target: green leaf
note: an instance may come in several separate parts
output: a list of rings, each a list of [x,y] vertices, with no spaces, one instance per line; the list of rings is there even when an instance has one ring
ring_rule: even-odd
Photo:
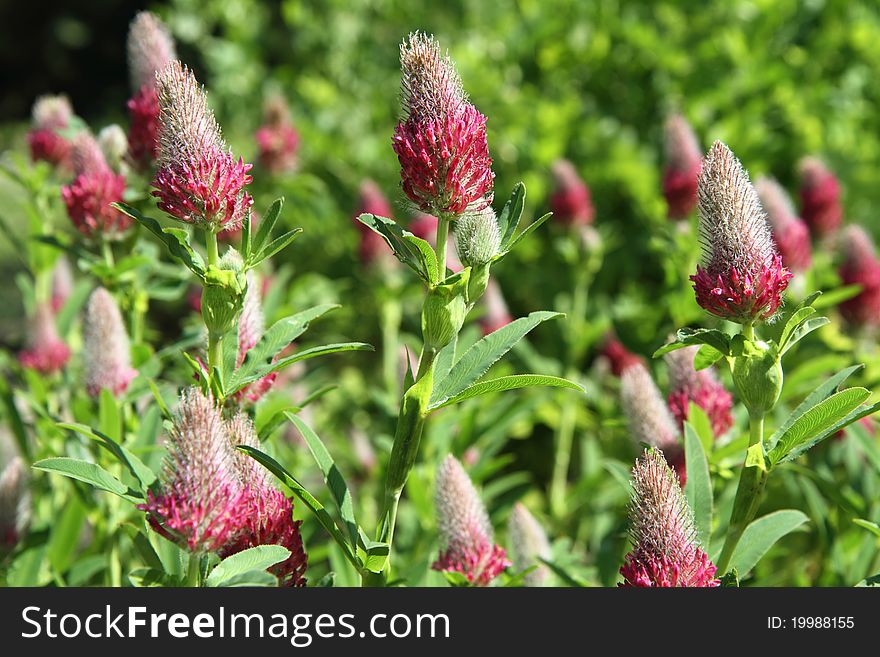
[[[122,429],[122,422],[121,415],[114,396],[112,392],[105,388],[101,388],[99,396],[99,424],[100,430],[114,441],[119,441]]]
[[[817,310],[836,306],[840,303],[856,296],[861,292],[862,287],[857,284],[840,287],[825,293],[812,304]]]
[[[862,518],[852,520],[854,524],[867,530],[874,534],[875,536],[880,537],[880,525]]]
[[[712,366],[724,356],[724,354],[709,344],[703,344],[696,353],[693,366],[696,371],[702,370]]]
[[[687,478],[684,492],[693,513],[698,536],[702,545],[708,547],[711,539],[711,526],[713,507],[713,493],[707,458],[701,441],[693,426],[685,421],[684,428],[685,458]]]
[[[176,582],[163,571],[155,568],[145,567],[135,569],[128,574],[129,581],[133,587],[141,588],[173,586]]]
[[[740,578],[745,576],[777,541],[784,536],[808,521],[808,517],[799,510],[781,510],[769,514],[752,522],[745,530],[735,550],[730,563],[731,569],[736,568]]]
[[[507,249],[494,258],[495,260],[499,260],[516,246],[521,241],[536,230],[552,217],[552,212],[545,214],[531,223],[510,242]]]
[[[165,244],[172,256],[178,259],[200,278],[205,278],[205,266],[202,257],[190,247],[188,234],[185,230],[178,228],[164,227],[156,220],[142,214],[134,208],[124,203],[112,203],[114,207],[137,221],[155,235]]]
[[[524,209],[526,190],[524,183],[518,182],[514,187],[510,196],[503,208],[497,219],[501,237],[500,248],[498,249],[502,252],[509,250]]]
[[[250,380],[257,380],[266,374],[268,370],[261,374],[259,372],[271,365],[276,356],[307,330],[311,322],[327,313],[340,307],[338,304],[321,304],[282,319],[272,325],[252,349],[248,353],[241,365],[234,373],[230,381],[230,386],[234,387],[239,380],[257,375]]]
[[[255,268],[264,261],[272,257],[290,245],[302,232],[302,228],[295,228],[285,233],[271,242],[260,252],[255,254],[252,252],[250,260],[246,263],[248,268]]]
[[[357,342],[338,343],[313,347],[299,351],[292,355],[277,361],[264,364],[247,376],[238,376],[241,369],[236,371],[226,392],[227,397],[235,392],[273,372],[279,371],[297,362],[329,354],[351,351],[374,351],[371,344]]]
[[[861,581],[854,586],[858,587],[880,587],[880,572],[879,574],[867,578]]]
[[[768,456],[772,464],[794,459],[825,437],[837,431],[839,422],[853,412],[870,396],[870,392],[863,388],[855,387],[837,392],[809,409],[780,434]]]
[[[58,427],[70,430],[97,441],[100,445],[116,457],[119,462],[127,468],[132,475],[141,485],[141,492],[145,492],[157,479],[156,474],[135,455],[123,446],[110,438],[105,434],[86,425],[77,423],[57,423]]]
[[[487,372],[489,368],[505,354],[528,333],[542,322],[562,316],[561,312],[537,311],[524,318],[520,318],[484,337],[471,346],[453,366],[446,377],[436,380],[430,402],[430,406],[438,407],[451,398],[463,392]]]
[[[342,475],[325,445],[309,426],[300,418],[293,413],[285,412],[285,416],[296,428],[306,443],[324,477],[325,482],[328,486],[332,494],[349,535],[351,550],[356,552],[358,543],[358,527],[354,513],[351,493]]]
[[[780,356],[785,354],[789,349],[795,345],[808,334],[830,323],[830,320],[826,317],[819,317],[810,319],[802,323],[794,329],[784,346],[780,350]]]
[[[101,490],[112,493],[133,503],[140,503],[144,499],[133,496],[132,491],[105,470],[96,464],[68,457],[56,457],[40,460],[33,465],[34,469],[57,473],[89,484]]]
[[[429,285],[434,285],[439,280],[438,264],[432,248],[427,242],[407,231],[391,219],[370,214],[365,212],[358,217],[359,221],[384,238],[394,254],[399,260],[411,268]]]
[[[257,449],[249,446],[240,445],[236,448],[247,454],[263,465],[293,492],[316,517],[320,523],[342,549],[347,559],[360,571],[361,565],[355,554],[351,551],[348,541],[336,526],[334,521],[320,502],[305,489],[299,481],[290,474],[287,470],[271,457]]]
[[[797,308],[793,314],[789,318],[784,326],[779,338],[778,343],[780,350],[783,350],[792,334],[798,326],[812,316],[816,314],[816,310],[808,305],[806,306]]]
[[[539,560],[558,576],[567,586],[581,588],[587,587],[588,583],[576,576],[568,572],[566,569],[552,561],[541,558],[540,557]]]
[[[261,545],[241,551],[222,560],[212,571],[205,580],[206,587],[217,587],[229,585],[230,581],[253,571],[264,571],[274,565],[282,562],[289,558],[291,553],[287,548],[277,545]]]
[[[673,341],[661,347],[654,352],[653,357],[656,358],[672,351],[692,345],[709,345],[717,351],[724,355],[730,355],[731,339],[729,335],[717,329],[696,329],[684,328],[678,330]]]
[[[544,386],[570,388],[585,394],[584,388],[577,384],[562,378],[548,375],[526,374],[505,376],[477,383],[470,386],[454,396],[448,398],[443,402],[429,405],[429,410],[434,410],[485,394],[528,387]]]
[[[280,197],[273,202],[261,219],[257,232],[253,237],[250,250],[252,254],[256,255],[260,254],[267,243],[271,234],[280,215],[284,202],[284,198]]]
[[[708,454],[712,449],[716,438],[712,426],[711,421],[705,411],[693,402],[690,402],[687,417],[689,422],[698,436],[702,445],[704,452]]]

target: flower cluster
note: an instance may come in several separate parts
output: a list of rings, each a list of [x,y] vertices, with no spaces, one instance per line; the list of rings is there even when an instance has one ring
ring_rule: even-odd
[[[607,361],[614,376],[619,377],[631,366],[640,364],[644,365],[644,359],[628,350],[624,344],[613,334],[609,334],[605,339],[600,351],[599,355]]]
[[[494,544],[492,527],[486,510],[472,482],[457,459],[449,455],[443,462],[437,472],[435,497],[438,527],[442,545],[439,557],[431,568],[439,571],[458,572],[464,575],[471,584],[477,586],[487,586],[510,564],[503,548]]]
[[[669,219],[681,219],[687,217],[697,205],[697,186],[701,167],[702,153],[696,136],[687,120],[680,113],[669,116],[664,126],[665,148],[665,159],[662,184],[664,196],[667,202]]]
[[[413,33],[401,46],[402,92],[403,118],[398,124],[393,137],[392,145],[401,166],[402,188],[409,199],[421,210],[432,215],[461,215],[466,209],[479,210],[491,204],[494,180],[488,148],[486,130],[486,118],[468,100],[451,59],[441,53],[439,45],[433,38],[421,33]]]
[[[128,58],[131,84],[134,94],[127,104],[130,121],[128,140],[132,160],[144,167],[158,155],[158,136],[160,108],[156,83],[156,74],[177,58],[174,42],[166,28],[156,16],[146,11],[138,14],[130,25],[127,42]]]
[[[20,457],[14,456],[5,466],[0,474],[0,557],[13,550],[23,537],[29,524],[31,511],[31,500],[29,485],[28,469]]]
[[[691,346],[668,353],[665,357],[669,372],[669,393],[667,399],[669,407],[681,428],[684,422],[688,419],[690,403],[694,403],[705,412],[711,423],[713,432],[716,437],[723,435],[733,424],[732,410],[733,400],[730,393],[717,378],[713,368],[708,368],[697,371],[694,367],[694,359],[700,346]]]
[[[72,158],[75,177],[70,184],[62,187],[61,194],[71,220],[77,229],[86,236],[101,236],[106,239],[119,239],[131,224],[131,219],[110,204],[122,201],[125,190],[125,177],[114,172],[108,164],[99,144],[89,132],[83,130],[72,139]]]
[[[289,109],[284,99],[278,94],[267,99],[264,111],[264,124],[256,131],[255,138],[259,151],[259,164],[272,173],[280,173],[295,170],[297,162],[297,152],[299,144],[299,135],[291,121]]]
[[[138,373],[131,367],[129,340],[118,305],[113,297],[106,289],[101,287],[96,289],[90,296],[84,315],[83,328],[83,356],[85,367],[85,387],[90,396],[98,396],[104,388],[117,397],[123,394],[131,381]]]
[[[800,193],[801,207],[801,215],[815,237],[822,238],[834,235],[840,226],[843,218],[843,208],[841,202],[841,191],[839,182],[836,177],[820,159],[813,157],[807,157],[800,163],[801,183]]]
[[[252,204],[252,198],[243,188],[253,180],[248,173],[252,167],[240,158],[236,159],[223,141],[220,128],[207,103],[207,95],[197,82],[194,75],[178,61],[173,61],[157,74],[158,97],[161,110],[157,167],[153,195],[158,198],[158,207],[173,217],[185,222],[204,226],[215,232],[239,227]]]
[[[790,197],[778,182],[772,178],[762,177],[756,181],[755,186],[772,231],[774,240],[778,248],[784,264],[794,272],[804,272],[810,268],[812,257],[812,251],[809,228],[797,215]]]
[[[619,586],[632,587],[717,587],[721,583],[715,578],[716,567],[698,544],[692,513],[675,473],[667,464],[662,454],[654,450],[646,450],[633,468],[632,479],[633,493],[630,508],[630,534],[633,546],[620,570],[624,580]]]
[[[257,545],[280,544],[291,551],[290,559],[272,569],[285,585],[300,586],[305,584],[304,575],[307,561],[299,531],[300,521],[292,520],[292,503],[274,486],[255,462],[233,449],[240,444],[257,447],[259,443],[250,420],[243,413],[225,422],[211,398],[192,388],[181,396],[180,408],[167,444],[168,452],[160,479],[161,487],[158,493],[150,492],[146,503],[139,507],[147,513],[150,524],[156,531],[195,553],[214,552],[224,557]]]
[[[544,585],[550,574],[548,567],[540,559],[547,560],[551,558],[551,547],[544,529],[523,504],[518,502],[514,506],[509,517],[508,532],[511,556],[513,567],[517,573],[536,566],[533,570],[524,576],[523,580],[524,586],[539,587]]]
[[[70,349],[59,336],[55,324],[55,317],[50,304],[38,304],[32,317],[27,347],[18,356],[21,365],[45,375],[60,371],[67,363],[71,354]]]
[[[704,250],[703,262],[692,277],[697,303],[707,311],[721,318],[745,324],[759,320],[768,320],[776,313],[782,303],[782,295],[793,275],[783,264],[775,246],[757,195],[740,163],[726,145],[716,140],[703,162],[698,182],[698,199],[700,219],[700,235]]]
[[[566,226],[585,226],[593,223],[595,211],[589,189],[578,174],[573,164],[567,160],[557,160],[552,167],[552,172],[554,183],[554,189],[549,201],[555,220]]]
[[[850,225],[843,232],[840,243],[843,258],[838,272],[844,284],[862,286],[859,294],[841,303],[840,308],[842,316],[853,326],[872,328],[880,327],[880,261],[877,257],[873,240],[861,226]]]
[[[32,128],[26,137],[33,161],[45,161],[54,166],[65,169],[70,167],[71,146],[69,140],[60,133],[70,127],[73,111],[69,101],[65,96],[42,96],[35,101],[32,110]]]

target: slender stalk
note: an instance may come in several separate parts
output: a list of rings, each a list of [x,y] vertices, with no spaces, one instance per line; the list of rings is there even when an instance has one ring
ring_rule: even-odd
[[[392,294],[382,300],[381,316],[383,375],[388,396],[391,403],[399,397],[400,387],[398,380],[398,348],[401,317],[401,305],[397,296]]]
[[[208,370],[211,374],[215,367],[219,367],[222,360],[222,335],[209,331],[208,338]],[[218,263],[219,259],[219,251],[217,234],[209,229],[206,233],[206,241],[207,263],[209,267]]]
[[[726,573],[735,550],[745,530],[754,518],[757,512],[766,483],[768,474],[763,462],[764,415],[750,417],[750,435],[749,448],[739,481],[726,537],[717,566],[719,573]],[[753,462],[752,456],[757,445],[760,449],[760,463]]]
[[[441,215],[438,220],[435,250],[437,258],[439,271],[441,278],[445,278],[446,272],[446,261],[447,247],[450,219],[448,216]]]
[[[115,260],[110,242],[106,239],[101,239],[101,243],[102,255],[106,264],[111,271],[115,266]]]

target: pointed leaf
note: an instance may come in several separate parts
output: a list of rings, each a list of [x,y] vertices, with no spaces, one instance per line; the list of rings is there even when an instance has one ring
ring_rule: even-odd
[[[430,286],[438,281],[436,255],[432,265],[427,252],[433,250],[427,242],[407,231],[391,219],[370,214],[365,212],[358,217],[359,221],[383,237],[397,258],[412,269]]]
[[[69,457],[56,457],[40,460],[33,465],[34,469],[57,473],[89,484],[101,490],[112,493],[134,503],[141,503],[144,499],[135,497],[127,487],[105,470],[96,464]]]
[[[657,349],[653,355],[656,358],[669,352],[692,345],[709,345],[718,351],[725,355],[730,355],[731,337],[718,329],[697,329],[683,328],[678,331],[673,341]]]
[[[160,239],[166,246],[171,254],[201,278],[205,276],[205,266],[202,257],[194,251],[189,242],[189,236],[185,230],[178,228],[164,227],[156,220],[142,214],[134,208],[124,203],[112,203],[115,208],[134,219]]]
[[[529,387],[543,386],[569,388],[585,394],[584,388],[577,384],[562,378],[548,375],[527,374],[505,376],[477,383],[468,387],[454,396],[448,398],[443,402],[429,405],[429,410],[433,410],[458,403],[471,398],[490,393]]]
[[[102,433],[86,425],[77,423],[57,423],[58,427],[73,431],[96,441],[109,452],[115,456],[120,463],[126,467],[135,479],[139,481],[144,492],[156,481],[157,477],[153,471],[136,456],[123,446]]]
[[[684,492],[693,513],[698,536],[702,545],[708,548],[711,537],[711,525],[713,506],[713,494],[707,458],[701,441],[694,428],[690,423],[686,422],[684,426],[685,459],[687,476]]]
[[[740,578],[744,577],[779,539],[808,521],[808,517],[799,510],[781,510],[766,515],[754,521],[747,527],[738,544],[731,559],[730,567],[738,572]]]
[[[261,219],[258,229],[251,242],[251,252],[254,254],[259,254],[267,243],[278,219],[284,202],[284,198],[280,197],[273,202]]]
[[[228,585],[232,581],[252,571],[264,571],[272,566],[282,562],[289,558],[291,553],[287,548],[279,545],[259,545],[234,554],[224,559],[214,568],[205,581],[207,587],[216,587]]]
[[[498,224],[501,236],[500,251],[507,251],[516,231],[523,212],[526,193],[525,185],[519,181],[514,187],[510,196],[498,217]]]

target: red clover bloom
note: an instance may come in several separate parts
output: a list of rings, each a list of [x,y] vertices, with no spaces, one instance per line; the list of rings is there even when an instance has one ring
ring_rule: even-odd
[[[38,304],[31,322],[30,333],[28,337],[28,347],[19,354],[19,361],[23,367],[34,370],[42,374],[50,374],[60,371],[66,364],[70,357],[70,349],[57,334],[54,315],[49,304]]]
[[[862,289],[859,294],[841,303],[840,310],[847,322],[854,326],[875,328],[880,326],[880,261],[877,257],[873,241],[869,235],[860,225],[850,225],[843,232],[840,245],[843,259],[839,269],[839,275],[845,285],[860,285]]]
[[[612,374],[617,377],[621,376],[625,370],[634,365],[640,364],[644,365],[643,358],[628,350],[624,344],[612,333],[607,335],[600,351],[600,355],[605,358],[609,362]]]
[[[714,368],[707,368],[698,371],[694,369],[694,358],[700,346],[690,346],[667,353],[665,358],[669,371],[669,385],[670,391],[667,399],[669,407],[676,419],[680,430],[688,418],[690,402],[693,402],[705,412],[711,423],[713,432],[716,437],[723,435],[733,424],[732,409],[733,400],[731,394],[717,378]]]
[[[297,152],[299,144],[299,135],[291,121],[289,109],[284,99],[279,94],[269,98],[266,102],[264,110],[264,123],[257,131],[255,137],[259,151],[259,163],[270,172],[276,174],[295,170],[297,163]]]
[[[700,218],[700,237],[704,251],[702,265],[698,265],[696,274],[692,276],[697,303],[707,311],[721,318],[745,324],[770,319],[782,305],[782,295],[792,276],[777,252],[756,192],[741,164],[726,145],[716,140],[703,162],[698,182],[698,198]]]
[[[42,96],[35,101],[32,110],[32,128],[28,134],[27,139],[33,161],[45,161],[56,167],[69,168],[70,164],[71,147],[69,140],[60,133],[70,127],[73,111],[68,99],[64,96]]]
[[[85,388],[91,396],[99,396],[101,389],[107,389],[116,397],[121,396],[137,373],[131,366],[129,340],[118,305],[113,297],[106,289],[101,287],[96,289],[90,296],[84,315],[83,328],[83,358],[85,366]]]
[[[668,205],[668,216],[672,219],[682,219],[690,215],[697,203],[697,189],[702,157],[701,148],[692,128],[686,119],[681,114],[672,114],[667,120],[664,127],[665,163],[663,173],[663,193]]]
[[[523,582],[525,586],[534,587],[539,587],[544,585],[549,575],[549,569],[540,559],[551,559],[551,547],[544,529],[523,504],[518,502],[514,506],[509,517],[508,532],[511,556],[514,570],[520,572],[537,565],[533,571],[524,576]]]
[[[487,512],[472,482],[457,459],[450,455],[446,457],[437,472],[435,497],[438,526],[442,547],[438,560],[431,566],[435,570],[462,573],[473,586],[486,586],[510,564],[503,548],[494,544],[493,533]]]
[[[198,84],[193,73],[175,60],[157,74],[158,96],[161,109],[157,166],[153,195],[159,199],[158,207],[172,216],[187,223],[200,225],[215,232],[239,227],[252,203],[252,198],[243,188],[253,180],[248,172],[253,166],[235,158],[222,139],[220,127],[208,106],[206,92]]]
[[[552,167],[552,174],[554,182],[554,190],[550,198],[549,203],[554,216],[554,220],[565,226],[585,226],[593,223],[595,212],[589,188],[583,181],[570,161],[562,159],[555,162]]]
[[[840,185],[836,177],[821,160],[815,157],[807,157],[800,163],[801,185],[800,191],[801,209],[801,215],[815,237],[822,238],[832,235],[837,231],[841,224],[843,216],[843,210],[840,197],[841,193]]]
[[[630,534],[633,547],[620,571],[624,579],[620,586],[629,587],[717,587],[721,582],[715,578],[716,568],[707,555],[699,546],[692,513],[675,473],[667,464],[662,454],[655,450],[646,450],[641,458],[637,460],[632,473],[633,494],[629,512],[630,520]]]
[[[461,215],[466,209],[478,210],[491,204],[494,176],[487,146],[486,119],[468,100],[450,57],[442,54],[435,38],[416,32],[401,44],[402,94],[403,117],[393,134],[392,145],[401,166],[402,188],[406,195],[420,210],[435,216]]]

